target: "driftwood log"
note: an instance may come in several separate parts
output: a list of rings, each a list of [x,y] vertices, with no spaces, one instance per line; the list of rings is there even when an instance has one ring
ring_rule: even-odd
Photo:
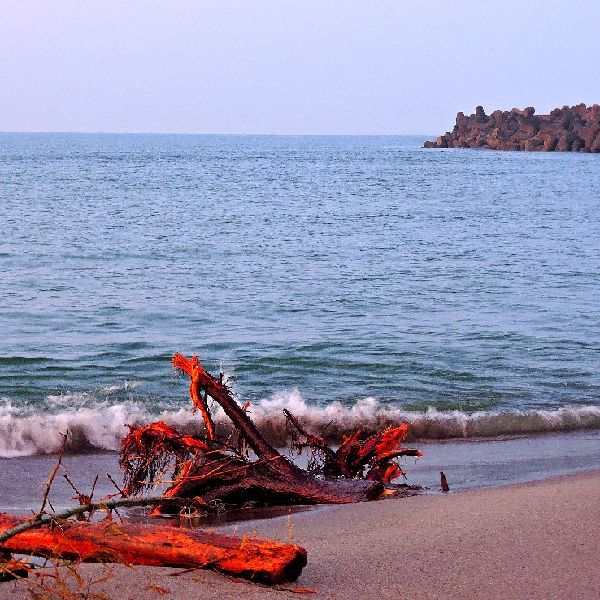
[[[263,583],[272,584],[296,580],[306,563],[306,551],[299,546],[267,540],[250,539],[204,531],[128,523],[61,521],[53,526],[27,530],[11,537],[2,544],[2,551],[88,562],[103,562],[183,568],[205,568]],[[0,513],[0,532],[4,532],[22,523],[27,523],[27,518]]]
[[[160,482],[170,463],[174,466],[165,497],[193,498],[208,510],[228,505],[239,506],[258,503],[263,505],[312,504],[339,504],[373,500],[383,496],[387,484],[403,474],[396,460],[400,456],[421,456],[420,451],[402,449],[401,444],[408,430],[408,424],[389,428],[378,434],[363,440],[359,431],[346,439],[338,450],[331,449],[324,440],[305,431],[297,419],[286,410],[287,421],[294,432],[294,447],[298,449],[308,448],[314,453],[310,469],[303,470],[284,456],[265,439],[248,415],[246,408],[239,405],[221,377],[215,378],[202,368],[196,355],[189,359],[177,353],[173,358],[174,367],[188,374],[191,380],[190,393],[194,406],[201,409],[208,436],[183,436],[162,422],[132,429],[124,441],[120,462],[125,474],[125,492],[136,493]],[[208,407],[208,397],[219,404],[232,423],[237,436],[237,444],[218,438]],[[155,514],[174,511],[171,505],[165,505],[155,510]],[[253,460],[249,459],[248,447],[253,454]]]

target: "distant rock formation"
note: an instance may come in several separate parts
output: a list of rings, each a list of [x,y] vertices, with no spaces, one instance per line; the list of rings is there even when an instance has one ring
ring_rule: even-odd
[[[453,130],[439,137],[434,142],[425,142],[424,148],[484,148],[498,150],[600,152],[600,105],[596,104],[588,108],[584,103],[576,106],[553,109],[549,115],[535,115],[535,110],[532,106],[521,110],[514,108],[510,111],[495,110],[489,117],[481,106],[477,106],[475,114],[466,117],[462,112],[457,113],[456,124]]]

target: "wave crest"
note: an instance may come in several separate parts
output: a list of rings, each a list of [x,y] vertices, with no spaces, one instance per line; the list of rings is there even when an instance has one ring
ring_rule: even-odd
[[[484,411],[470,413],[459,411],[439,411],[433,408],[420,412],[382,405],[374,398],[365,398],[348,407],[336,402],[323,406],[308,405],[297,390],[276,394],[251,406],[250,413],[256,424],[274,445],[284,445],[286,436],[283,409],[287,408],[300,419],[308,429],[334,443],[339,442],[348,434],[360,428],[365,433],[410,421],[409,439],[434,440],[453,438],[475,438],[571,431],[587,429],[600,429],[600,406],[577,406],[546,410],[537,409],[527,410]],[[195,433],[201,430],[200,418],[190,412],[189,407],[155,413],[149,413],[141,402],[126,402],[112,405],[100,404],[93,408],[64,409],[66,404],[63,399],[56,404],[57,412],[39,412],[24,414],[7,402],[0,409],[0,457],[6,458],[56,453],[62,445],[62,433],[69,432],[69,451],[117,451],[127,430],[126,424],[139,425],[161,420],[185,433]],[[218,406],[214,411],[215,420],[221,433],[228,435],[227,419]]]
[[[408,440],[438,440],[452,438],[471,438],[572,431],[587,429],[600,429],[600,406],[577,406],[546,410],[542,409],[464,412],[459,410],[441,411],[431,407],[422,412],[381,405],[377,399],[370,397],[358,400],[351,408],[336,401],[326,406],[316,406],[307,404],[297,390],[283,394],[276,394],[271,399],[263,401],[250,411],[253,418],[262,431],[268,432],[277,443],[285,438],[285,423],[282,413],[284,407],[300,418],[307,428],[333,442],[338,442],[358,428],[367,434],[391,425],[397,425],[407,421],[411,423]]]

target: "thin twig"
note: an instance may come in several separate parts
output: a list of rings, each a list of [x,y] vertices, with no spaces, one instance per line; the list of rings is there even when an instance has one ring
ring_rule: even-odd
[[[71,480],[66,473],[62,475],[64,478],[77,495],[78,497],[83,495],[77,488]]]
[[[67,433],[63,434],[63,441],[58,460],[56,464],[52,470],[48,479],[45,486],[42,504],[40,509],[38,513],[34,519],[39,517],[44,514],[46,505],[48,502],[48,497],[55,477],[62,464],[62,461],[66,447],[67,440],[68,434],[68,430]]]
[[[129,496],[124,490],[120,488],[113,478],[108,472],[107,476],[117,490],[121,495],[124,498],[130,497]]]
[[[90,499],[93,499],[93,497],[95,490],[99,477],[99,476],[97,473],[96,475],[92,485],[91,491],[89,495]]]

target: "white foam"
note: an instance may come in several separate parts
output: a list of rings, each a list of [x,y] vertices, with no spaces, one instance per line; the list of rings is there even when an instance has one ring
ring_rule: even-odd
[[[285,420],[282,410],[286,408],[296,415],[309,430],[335,442],[357,429],[368,432],[408,421],[411,425],[409,437],[413,439],[434,439],[491,437],[507,435],[571,431],[585,429],[600,429],[600,406],[574,406],[548,410],[512,410],[466,413],[462,411],[441,411],[431,408],[423,412],[407,411],[397,406],[382,405],[373,397],[360,399],[353,406],[345,406],[336,401],[324,406],[308,404],[297,389],[278,393],[251,406],[249,415],[274,444],[283,444],[285,440]],[[90,404],[91,394],[72,394],[46,398],[54,410],[24,414],[8,401],[0,405],[0,456],[5,458],[53,453],[60,449],[63,433],[69,431],[69,448],[73,451],[117,451],[127,431],[126,424],[139,425],[161,420],[185,433],[201,431],[200,416],[192,413],[188,404],[174,410],[150,413],[141,402],[131,401],[113,404],[96,400]],[[225,434],[227,419],[218,406],[214,412],[216,424]]]
[[[600,428],[600,406],[574,406],[548,410],[533,409],[529,410],[480,411],[472,413],[460,411],[439,411],[432,407],[423,412],[405,410],[400,407],[381,405],[377,399],[370,397],[358,400],[353,406],[347,407],[336,401],[324,407],[307,404],[298,391],[294,391],[274,395],[271,399],[260,402],[251,413],[258,426],[274,432],[279,439],[285,424],[281,414],[284,407],[301,419],[311,430],[332,440],[337,440],[357,429],[372,431],[407,421],[411,423],[409,439],[431,439],[492,437],[504,435],[527,434]]]

